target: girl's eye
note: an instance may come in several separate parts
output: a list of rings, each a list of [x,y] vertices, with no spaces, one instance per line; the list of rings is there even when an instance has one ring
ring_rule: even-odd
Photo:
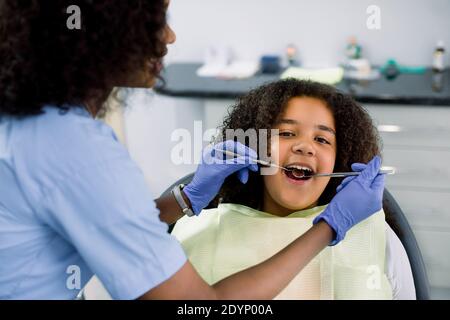
[[[317,141],[322,144],[330,144],[326,139],[321,137],[317,137],[316,140]]]
[[[280,131],[279,136],[288,137],[294,136],[294,133],[292,132],[281,132]]]

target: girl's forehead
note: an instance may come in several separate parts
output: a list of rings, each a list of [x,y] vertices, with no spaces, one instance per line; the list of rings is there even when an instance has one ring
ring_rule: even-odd
[[[325,102],[317,98],[311,97],[294,97],[289,100],[286,106],[283,111],[277,119],[277,123],[285,121],[281,120],[294,120],[300,124],[303,122],[313,122],[316,124],[321,124],[330,126],[334,127],[334,117],[332,112]]]
[[[331,112],[327,106],[326,102],[320,99],[312,97],[294,97],[289,99],[286,105],[285,112],[296,113],[303,113],[303,111],[310,111],[309,114],[311,114],[311,110],[313,113],[322,112],[326,112],[331,114]]]

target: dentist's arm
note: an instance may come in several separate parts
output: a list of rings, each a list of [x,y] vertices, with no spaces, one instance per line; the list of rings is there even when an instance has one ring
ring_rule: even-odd
[[[264,262],[228,277],[210,287],[197,273],[189,261],[174,275],[170,279],[146,293],[140,299],[162,299],[181,300],[200,299],[204,300],[253,299],[272,299],[281,292],[298,273],[324,248],[333,240],[333,231],[327,223],[319,222],[304,234],[278,253]]]
[[[169,195],[159,198],[155,200],[156,205],[160,212],[159,216],[160,220],[170,225],[174,223],[179,219],[184,216],[184,214],[181,209],[179,204],[176,201],[174,196],[170,193]],[[185,195],[183,191],[180,191],[186,203],[192,208],[189,198]]]

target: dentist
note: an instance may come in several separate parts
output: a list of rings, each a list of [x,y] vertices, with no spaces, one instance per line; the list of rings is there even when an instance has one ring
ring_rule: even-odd
[[[175,41],[175,35],[166,22],[167,0],[138,0],[131,2],[120,0],[56,0],[16,1],[0,0],[0,299],[74,299],[93,274],[97,275],[114,299],[269,299],[275,297],[325,246],[337,244],[352,226],[381,209],[384,178],[378,174],[381,160],[377,158],[362,168],[362,174],[352,181],[348,180],[322,215],[318,217],[311,229],[274,256],[260,264],[231,276],[211,286],[202,280],[187,259],[180,245],[167,231],[167,223],[172,223],[185,214],[196,215],[215,197],[225,179],[234,173],[245,184],[249,170],[258,171],[258,166],[250,161],[254,151],[234,142],[224,142],[219,148],[239,152],[240,159],[222,164],[215,161],[215,154],[210,150],[205,150],[203,163],[199,166],[191,183],[185,187],[176,187],[173,195],[153,201],[142,173],[108,126],[94,118],[106,110],[105,101],[115,86],[151,88],[155,84],[167,46]],[[68,28],[67,8],[74,3],[80,8],[80,28]],[[80,281],[69,282],[76,275]]]

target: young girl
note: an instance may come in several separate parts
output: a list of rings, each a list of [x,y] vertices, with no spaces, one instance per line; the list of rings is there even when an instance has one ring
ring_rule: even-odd
[[[180,219],[172,232],[181,242],[195,268],[206,281],[212,284],[235,272],[249,267],[265,260],[308,229],[315,217],[323,211],[336,192],[336,188],[343,180],[335,178],[301,178],[286,170],[277,170],[275,174],[265,175],[251,173],[247,184],[243,185],[233,176],[227,179],[214,203],[218,208],[204,211],[199,217]],[[333,87],[313,82],[289,79],[272,83],[256,89],[240,99],[225,120],[222,129],[225,136],[227,129],[278,129],[278,135],[270,139],[269,154],[278,155],[274,162],[281,166],[308,174],[352,171],[351,163],[366,163],[375,156],[380,154],[379,139],[370,117],[352,98],[337,91]],[[276,298],[284,299],[415,299],[415,292],[411,270],[406,253],[399,239],[385,221],[384,212],[381,211],[354,227],[340,244],[326,249],[309,264]]]

